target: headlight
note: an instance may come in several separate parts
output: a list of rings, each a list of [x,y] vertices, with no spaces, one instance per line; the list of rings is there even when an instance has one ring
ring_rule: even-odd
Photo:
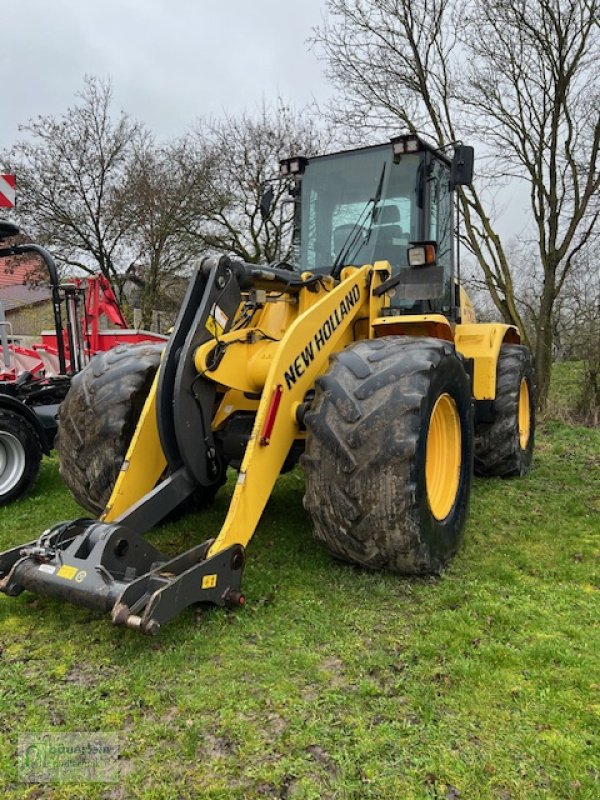
[[[435,243],[424,243],[409,246],[407,250],[409,267],[413,267],[436,265],[436,247]]]

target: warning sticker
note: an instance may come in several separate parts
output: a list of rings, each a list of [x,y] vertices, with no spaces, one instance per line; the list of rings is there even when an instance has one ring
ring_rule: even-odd
[[[50,574],[54,573],[56,569],[56,567],[49,564],[41,564],[39,567],[39,571]]]
[[[218,336],[223,333],[228,322],[229,318],[218,304],[213,304],[209,317],[206,322],[206,327],[214,336]]]
[[[204,575],[202,581],[202,589],[208,589],[215,588],[217,584],[217,574]]]
[[[215,304],[212,309],[211,313],[218,325],[223,329],[225,328],[229,319],[223,310],[219,306]]]
[[[72,580],[77,574],[79,570],[75,567],[63,564],[57,572],[57,576],[68,580]]]

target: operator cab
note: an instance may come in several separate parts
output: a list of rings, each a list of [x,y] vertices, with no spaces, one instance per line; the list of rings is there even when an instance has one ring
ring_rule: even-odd
[[[453,187],[470,181],[472,173],[472,148],[460,147],[460,160],[451,160],[414,135],[394,138],[390,143],[308,158],[296,157],[281,161],[281,175],[291,179],[291,193],[295,201],[292,259],[296,269],[338,277],[343,266],[361,266],[383,260],[390,262],[393,275],[409,267],[408,249],[412,244],[435,243],[435,265],[441,268],[435,296],[417,297],[419,290],[403,291],[401,287],[391,294],[392,313],[421,313],[434,310],[453,317],[454,238]]]

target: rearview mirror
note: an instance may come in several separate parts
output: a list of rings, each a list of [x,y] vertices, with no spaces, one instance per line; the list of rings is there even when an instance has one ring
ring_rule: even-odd
[[[266,189],[263,193],[260,200],[259,208],[262,220],[265,221],[270,217],[272,202],[273,204],[274,194],[273,187],[269,184]]]
[[[452,190],[457,186],[467,186],[471,184],[473,177],[474,155],[474,148],[470,146],[460,144],[456,146],[451,166],[450,181],[450,189]]]

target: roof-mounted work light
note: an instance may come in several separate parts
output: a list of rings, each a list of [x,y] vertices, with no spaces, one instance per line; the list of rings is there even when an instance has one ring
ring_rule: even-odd
[[[418,152],[422,149],[422,145],[419,139],[416,135],[410,134],[392,138],[391,140],[393,152],[395,157],[405,154]]]
[[[280,175],[284,177],[289,176],[294,176],[302,174],[304,171],[308,162],[307,158],[300,156],[280,160]]]

